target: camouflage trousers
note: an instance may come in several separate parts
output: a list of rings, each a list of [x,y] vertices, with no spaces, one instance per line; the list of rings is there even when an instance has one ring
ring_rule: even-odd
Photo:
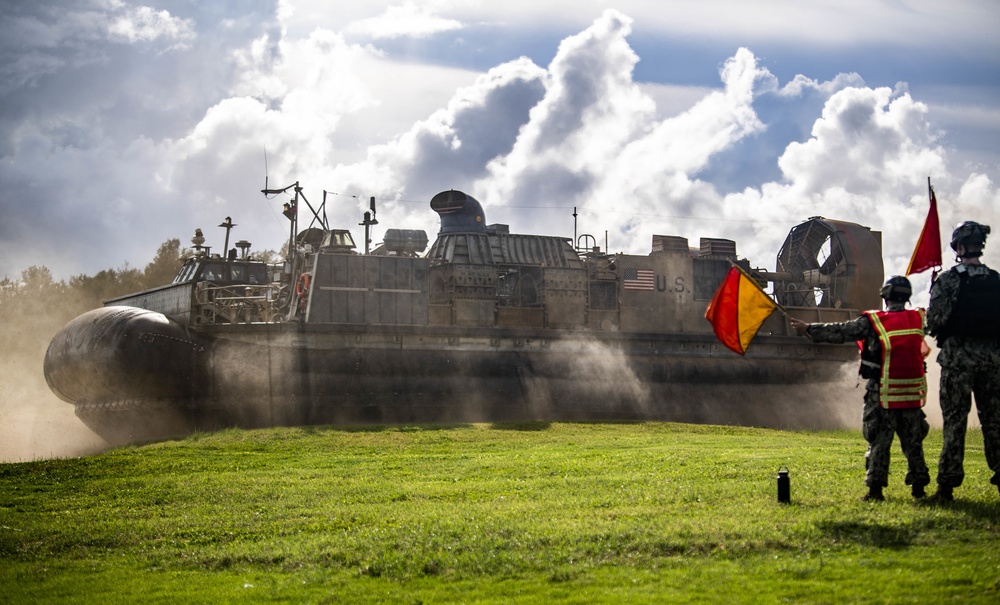
[[[867,390],[864,398],[863,434],[869,445],[866,461],[866,483],[869,487],[888,486],[891,447],[894,437],[898,434],[902,451],[907,460],[908,469],[904,484],[914,486],[927,486],[931,481],[923,450],[923,441],[930,429],[923,410],[919,408],[890,410],[880,407],[878,390]]]
[[[944,486],[959,487],[965,478],[963,465],[968,414],[970,413],[973,393],[983,434],[986,461],[993,474],[990,482],[1000,486],[1000,368],[993,364],[977,364],[957,367],[942,367],[940,386],[940,402],[943,420],[943,444],[939,462],[937,484]]]

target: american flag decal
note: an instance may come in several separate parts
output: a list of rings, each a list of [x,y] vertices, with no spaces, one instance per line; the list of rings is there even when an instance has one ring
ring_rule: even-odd
[[[646,290],[650,291],[654,290],[654,272],[650,270],[629,268],[625,268],[623,274],[623,286],[625,290]]]

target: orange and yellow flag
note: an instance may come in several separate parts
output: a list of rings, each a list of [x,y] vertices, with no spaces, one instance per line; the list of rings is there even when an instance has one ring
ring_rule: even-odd
[[[735,265],[729,271],[707,308],[704,316],[713,326],[715,334],[726,347],[741,355],[745,355],[747,348],[765,320],[770,316],[777,307],[776,303],[761,289],[757,283]]]

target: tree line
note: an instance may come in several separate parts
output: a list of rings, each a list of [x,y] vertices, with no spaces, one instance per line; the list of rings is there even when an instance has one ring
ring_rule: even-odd
[[[15,321],[38,314],[68,320],[87,310],[102,306],[104,300],[130,293],[170,283],[182,265],[184,259],[191,251],[181,248],[180,239],[170,239],[161,244],[153,260],[142,269],[127,266],[117,269],[105,269],[93,275],[76,275],[67,280],[56,281],[46,266],[32,266],[22,271],[19,279],[15,280],[5,277],[0,283],[0,321]]]
[[[36,394],[26,395],[27,385],[45,384],[40,379],[44,355],[52,337],[72,319],[89,310],[101,307],[105,300],[171,283],[186,259],[194,254],[193,250],[181,247],[179,239],[170,239],[160,245],[152,261],[142,269],[126,265],[118,269],[105,269],[93,275],[78,275],[58,282],[46,266],[32,266],[22,271],[18,279],[3,278],[0,282],[0,376],[9,379],[0,390],[0,415],[11,406],[31,406]],[[274,251],[268,250],[254,255],[258,259],[273,263],[279,256]]]

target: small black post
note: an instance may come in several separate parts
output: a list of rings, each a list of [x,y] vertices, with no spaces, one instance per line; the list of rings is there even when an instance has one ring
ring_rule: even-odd
[[[777,495],[779,503],[790,503],[790,484],[789,471],[785,466],[779,468],[777,479]]]

